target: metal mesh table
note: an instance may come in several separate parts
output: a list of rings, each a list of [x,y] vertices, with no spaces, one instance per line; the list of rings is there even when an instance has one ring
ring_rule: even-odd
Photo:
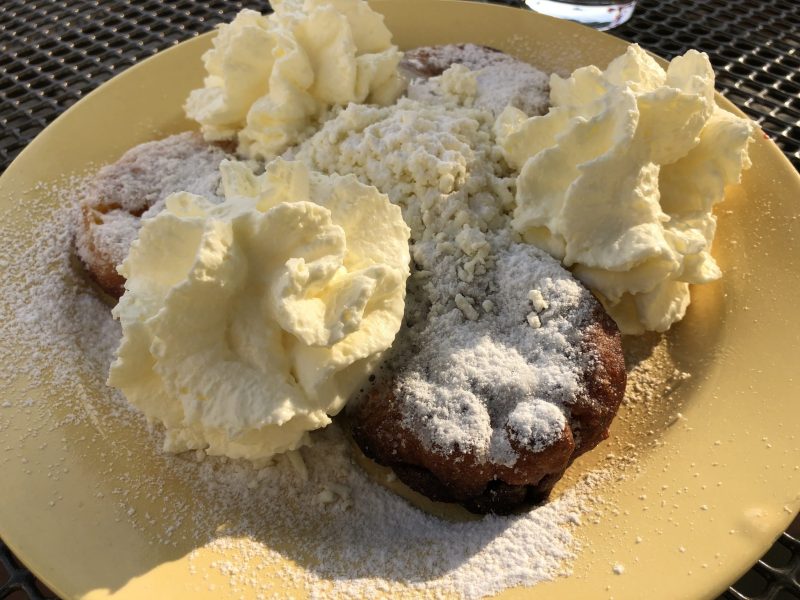
[[[191,36],[210,30],[214,25],[231,19],[242,8],[266,9],[266,2],[254,0],[174,0],[166,4],[159,0],[1,0],[0,5],[0,174],[13,159],[47,124],[84,95],[130,65]],[[763,127],[796,167],[800,169],[800,12],[797,0],[643,0],[630,22],[613,32],[668,59],[692,47],[708,52],[716,72],[718,89]],[[729,599],[800,600],[800,522],[796,521],[757,565],[722,596]],[[0,541],[0,599],[16,600],[54,598],[14,557]],[[504,0],[497,3],[525,8],[523,0]]]

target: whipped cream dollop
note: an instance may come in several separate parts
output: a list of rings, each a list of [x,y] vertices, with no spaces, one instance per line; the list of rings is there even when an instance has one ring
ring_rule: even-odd
[[[145,222],[120,271],[127,279],[125,293],[112,313],[122,322],[123,336],[108,382],[123,391],[127,399],[153,421],[162,423],[166,428],[165,450],[176,452],[201,448],[209,454],[260,461],[307,443],[307,432],[327,425],[362,381],[381,352],[390,346],[400,326],[404,308],[405,283],[409,273],[409,231],[398,208],[373,187],[360,184],[354,176],[322,175],[299,163],[280,160],[270,163],[263,174],[256,177],[244,163],[224,160],[220,166],[224,201],[214,205],[204,197],[181,191],[167,198],[165,211]]]
[[[403,54],[391,42],[391,34],[383,22],[383,16],[375,12],[362,0],[272,0],[273,14],[266,16],[245,8],[231,23],[220,25],[211,49],[202,57],[207,73],[203,88],[192,91],[185,105],[186,115],[200,123],[205,138],[210,141],[238,139],[238,153],[249,158],[271,159],[312,132],[314,125],[331,107],[366,102],[384,105],[392,103],[403,91],[404,81],[396,69]]]
[[[513,226],[530,243],[539,246],[557,258],[596,293],[624,333],[640,333],[646,330],[664,331],[683,317],[690,300],[689,285],[710,282],[722,275],[710,252],[717,224],[711,208],[724,197],[725,186],[739,182],[742,170],[751,166],[746,149],[755,129],[752,122],[721,110],[714,102],[714,74],[707,55],[693,50],[673,59],[666,70],[635,44],[602,71],[593,65],[578,69],[569,78],[551,77],[551,108],[547,115],[529,118],[515,107],[506,108],[494,125],[498,141],[509,164],[519,170]]]

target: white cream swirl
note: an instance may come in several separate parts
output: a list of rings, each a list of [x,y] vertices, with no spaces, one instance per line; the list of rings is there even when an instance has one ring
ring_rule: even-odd
[[[186,115],[200,123],[206,140],[239,140],[239,154],[250,158],[271,159],[309,134],[315,124],[331,107],[364,102],[389,105],[402,93],[404,83],[396,68],[402,55],[391,42],[391,34],[384,24],[382,15],[375,12],[362,0],[273,0],[273,15],[265,16],[251,10],[242,10],[231,23],[220,25],[211,49],[202,57],[207,71],[203,88],[192,91],[185,105]]]
[[[551,77],[551,111],[545,116],[529,118],[514,108],[504,110],[494,128],[507,161],[519,170],[513,225],[527,241],[541,247],[573,269],[574,274],[596,292],[623,332],[663,331],[682,318],[689,303],[689,284],[706,283],[722,276],[710,252],[717,224],[711,207],[724,198],[724,186],[739,182],[741,171],[750,165],[746,149],[755,128],[751,122],[720,109],[714,102],[714,76],[707,55],[692,50],[672,61],[666,71],[635,44],[602,71],[593,66],[577,69],[570,78]]]
[[[277,160],[256,178],[243,163],[223,161],[221,169],[225,201],[215,206],[202,197],[183,192],[168,197],[165,211],[143,223],[141,233],[119,271],[127,278],[126,291],[113,313],[122,322],[123,338],[109,376],[109,384],[121,389],[129,401],[166,428],[165,450],[205,449],[206,453],[260,461],[306,443],[307,431],[326,426],[367,374],[372,361],[391,344],[401,324],[409,266],[408,231],[398,208],[374,188],[358,183],[354,177],[316,174],[300,163]]]

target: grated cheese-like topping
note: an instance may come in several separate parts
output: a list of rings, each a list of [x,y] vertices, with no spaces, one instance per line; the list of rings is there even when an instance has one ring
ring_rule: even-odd
[[[317,134],[299,146],[295,156],[323,173],[353,173],[364,183],[374,185],[402,208],[405,219],[412,231],[412,239],[417,242],[435,238],[453,240],[465,225],[482,230],[499,227],[508,222],[507,213],[513,204],[513,178],[494,142],[492,130],[494,119],[489,112],[465,107],[452,97],[447,103],[431,105],[403,98],[395,105],[383,108],[352,104],[326,123]]]

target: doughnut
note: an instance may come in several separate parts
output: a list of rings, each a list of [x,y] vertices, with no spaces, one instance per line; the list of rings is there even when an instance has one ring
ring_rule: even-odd
[[[79,190],[77,201],[80,208],[80,223],[76,238],[76,251],[90,277],[110,296],[118,299],[124,291],[124,279],[116,270],[127,255],[130,245],[136,238],[142,219],[157,214],[163,207],[163,200],[170,194],[177,191],[188,191],[214,198],[219,180],[218,165],[227,155],[223,148],[206,143],[199,134],[188,132],[139,145],[126,152],[118,161],[102,168]]]
[[[604,440],[624,394],[626,379],[620,332],[597,300],[555,260],[531,245],[515,244],[498,258],[494,269],[487,274],[487,297],[496,310],[470,321],[456,307],[402,330],[382,370],[376,375],[373,383],[347,408],[353,440],[367,457],[392,469],[403,483],[434,500],[460,503],[472,512],[506,514],[523,506],[543,501],[574,459]]]
[[[410,81],[407,94],[411,99],[423,99],[435,94],[435,82],[430,81],[455,64],[459,64],[475,72],[477,83],[475,106],[490,110],[497,116],[508,104],[521,110],[529,116],[545,114],[548,108],[549,94],[549,78],[545,73],[531,65],[494,48],[472,44],[452,44],[416,48],[405,52],[400,64],[400,70]]]

